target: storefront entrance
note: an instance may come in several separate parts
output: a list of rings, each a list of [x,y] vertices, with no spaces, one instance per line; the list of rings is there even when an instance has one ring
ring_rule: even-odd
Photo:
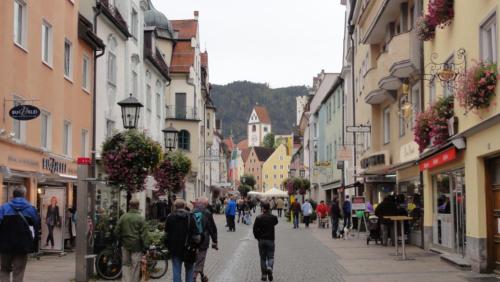
[[[500,158],[498,157],[487,162],[488,173],[486,189],[486,199],[488,235],[488,268],[498,274],[500,274]]]
[[[466,199],[465,194],[464,169],[441,173],[434,176],[433,183],[434,190],[433,213],[434,217],[433,232],[433,244],[443,247],[461,255],[465,257],[466,238],[465,233],[466,229],[465,222],[465,207]]]

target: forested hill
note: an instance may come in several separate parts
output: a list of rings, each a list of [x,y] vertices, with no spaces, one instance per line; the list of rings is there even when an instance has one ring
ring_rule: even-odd
[[[267,84],[255,83],[247,81],[239,81],[224,85],[212,85],[211,95],[217,108],[217,118],[222,120],[222,125],[225,137],[232,131],[235,143],[246,138],[247,132],[247,124],[253,107],[257,104],[266,106],[272,121],[273,134],[290,134],[296,122],[296,96],[308,95],[308,89],[304,86],[294,86],[290,87],[273,89],[269,88]]]

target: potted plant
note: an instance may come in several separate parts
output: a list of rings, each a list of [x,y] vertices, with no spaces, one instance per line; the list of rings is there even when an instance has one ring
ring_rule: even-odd
[[[459,79],[459,85],[457,91],[457,98],[461,107],[463,107],[466,111],[472,111],[476,112],[482,109],[486,109],[491,105],[492,99],[496,94],[496,86],[499,75],[497,65],[485,62],[474,63],[474,65],[468,69],[464,76]]]

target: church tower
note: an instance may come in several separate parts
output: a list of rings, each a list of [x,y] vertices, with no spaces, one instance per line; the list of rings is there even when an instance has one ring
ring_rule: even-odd
[[[272,132],[271,121],[267,110],[265,107],[256,105],[253,109],[250,117],[248,123],[248,137],[249,147],[263,146],[262,145],[264,138],[267,134]]]

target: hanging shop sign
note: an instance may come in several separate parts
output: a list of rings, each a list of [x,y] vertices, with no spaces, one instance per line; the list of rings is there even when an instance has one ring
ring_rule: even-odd
[[[41,113],[40,109],[35,106],[31,105],[17,105],[12,108],[9,112],[9,116],[13,118],[14,119],[24,121],[31,120],[37,118],[40,114]]]
[[[364,169],[368,168],[369,167],[381,165],[385,165],[386,163],[386,154],[384,153],[380,153],[382,154],[376,154],[369,157],[365,158],[360,161],[361,168]]]
[[[419,164],[420,171],[424,171],[424,170],[433,168],[444,164],[454,160],[456,159],[456,147],[452,147],[430,158],[423,161]]]
[[[344,161],[350,161],[352,158],[353,154],[351,149],[346,147],[342,147],[342,148],[337,150],[337,155],[336,153],[337,159],[337,160]]]

